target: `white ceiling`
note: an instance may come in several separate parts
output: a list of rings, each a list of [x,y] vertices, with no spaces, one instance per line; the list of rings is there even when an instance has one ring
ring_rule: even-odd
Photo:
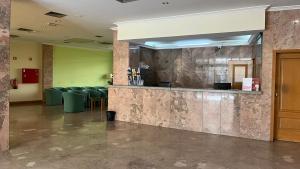
[[[12,34],[16,34],[26,39],[34,40],[45,43],[63,44],[63,40],[73,38],[82,38],[96,40],[93,42],[82,44],[64,44],[67,45],[91,48],[110,48],[110,45],[103,45],[99,42],[112,42],[112,32],[109,28],[113,27],[115,22],[139,19],[144,19],[195,13],[232,9],[263,5],[280,6],[300,5],[300,0],[140,0],[124,4],[120,3],[115,0],[12,0],[12,22],[11,24]],[[48,11],[53,11],[63,13],[69,16],[62,19],[57,19],[44,15]],[[30,28],[38,31],[34,33],[25,33],[16,30],[20,27]],[[56,27],[51,27],[47,25],[50,22],[56,22],[60,25]],[[169,5],[161,5],[164,1],[169,1]],[[105,36],[102,38],[96,38],[95,35],[100,35]]]

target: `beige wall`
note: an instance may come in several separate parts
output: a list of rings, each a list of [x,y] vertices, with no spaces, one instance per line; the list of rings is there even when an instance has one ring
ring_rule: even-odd
[[[265,12],[266,6],[262,6],[256,7],[214,12],[202,13],[176,16],[157,18],[138,20],[119,22],[115,23],[118,27],[118,40],[145,39],[151,38],[183,36],[212,34],[234,32],[260,31],[265,29]]]
[[[10,92],[10,97],[9,95],[10,102],[27,101],[31,101],[42,100],[42,87],[41,83],[42,59],[42,48],[41,44],[34,42],[17,40],[13,40],[11,41],[11,45],[10,52],[11,50],[10,59],[10,79],[17,78],[18,85],[18,89],[11,89]],[[22,68],[33,68],[40,69],[40,82],[37,84],[22,84],[22,80],[21,71]],[[13,60],[13,56],[17,58],[17,60]],[[29,60],[29,58],[32,58],[32,61]]]

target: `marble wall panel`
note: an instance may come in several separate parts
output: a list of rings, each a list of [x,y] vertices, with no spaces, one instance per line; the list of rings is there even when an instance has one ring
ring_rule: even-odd
[[[203,107],[202,92],[197,92],[175,91],[171,91],[171,101],[170,108],[171,114],[170,119],[170,123],[169,127],[172,128],[181,129],[185,130],[201,132],[202,130]]]
[[[145,89],[144,91],[143,89],[143,112],[141,122],[142,124],[153,125],[154,125],[155,127],[158,116],[157,111],[156,112],[157,107],[156,105],[160,103],[156,101],[157,97],[157,93],[158,95],[159,91],[157,91],[149,89]]]
[[[119,95],[120,93],[118,89],[116,88],[109,88],[108,91],[108,110],[119,112],[118,106],[120,101]],[[117,114],[116,117],[116,119],[120,119],[119,116],[119,114]]]
[[[128,101],[130,105],[130,116],[129,121],[133,123],[138,123],[140,124],[142,120],[143,110],[143,104],[144,106],[143,97],[143,90],[141,89],[133,89],[131,90],[132,94],[132,97],[128,98]]]
[[[221,123],[220,125],[221,119],[221,103],[222,95],[219,93],[215,93],[203,92],[203,132],[215,134],[220,134],[221,130]]]
[[[171,105],[171,95],[170,91],[166,90],[156,90],[154,91],[156,98],[154,101],[158,104],[156,104],[156,112],[157,116],[156,121],[156,126],[167,127],[171,126],[170,125],[170,119],[172,115],[172,113],[170,109]]]
[[[42,65],[43,69],[42,70],[42,77],[43,89],[49,88],[53,87],[53,51],[54,49],[52,45],[47,45],[43,44],[42,47],[42,56],[43,54]]]
[[[188,102],[186,96],[187,93],[186,92],[178,91],[171,91],[170,94],[171,94],[170,101],[171,99],[170,110],[172,115],[170,118],[170,122],[169,126],[170,128],[174,128],[181,129],[186,128],[187,123],[189,122],[187,118],[188,118],[189,111],[188,106]]]
[[[157,66],[154,59],[153,58],[155,51],[155,50],[150,49],[141,47],[140,50],[140,55],[138,57],[140,58],[140,62],[142,62],[150,67],[149,68],[148,70],[142,70],[141,69],[144,82],[145,85],[153,86],[153,85],[157,84],[157,74],[155,70],[156,70],[156,66]],[[138,66],[137,64],[136,67]]]
[[[116,85],[128,85],[127,68],[128,70],[129,64],[129,42],[123,41],[118,41],[117,38],[117,31],[113,31],[113,75],[114,73],[113,84]]]
[[[131,114],[131,104],[134,103],[130,100],[133,98],[133,89],[127,88],[122,88],[118,91],[119,93],[119,97],[118,110],[120,111],[116,113],[119,113],[119,120],[122,121],[130,122]]]
[[[138,67],[138,66],[140,62],[140,49],[138,48],[133,48],[135,49],[130,49],[129,52],[129,66],[132,68]]]
[[[263,131],[262,126],[263,123],[267,123],[267,121],[263,121],[263,117],[264,115],[261,108],[261,96],[259,95],[242,95],[241,93],[240,98],[240,126],[240,136],[242,137],[249,138],[258,139],[262,138],[263,133],[261,132]]]
[[[9,93],[8,95],[9,87],[9,79],[10,81],[9,72],[9,41],[10,31],[9,33],[10,25],[10,0],[1,0],[0,3],[0,66],[0,120],[0,152],[8,150],[9,146]]]
[[[237,136],[237,138],[240,134],[240,101],[239,94],[222,93],[221,108],[221,133],[222,135]]]

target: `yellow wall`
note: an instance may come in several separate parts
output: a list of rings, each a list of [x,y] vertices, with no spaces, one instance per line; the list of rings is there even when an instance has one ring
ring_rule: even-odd
[[[109,79],[106,78],[108,74],[112,73],[112,51],[107,51],[91,50],[75,48],[64,47],[54,46],[53,63],[53,87],[68,87],[77,86],[81,87],[90,86],[106,86]]]
[[[18,89],[11,89],[10,92],[10,102],[27,101],[31,101],[42,100],[42,87],[41,83],[42,61],[42,49],[41,44],[34,42],[17,40],[13,40],[11,41],[10,52],[10,79],[17,78],[18,85]],[[37,84],[21,84],[22,80],[21,71],[22,68],[33,68],[40,69],[39,83]],[[13,60],[13,57],[17,57],[17,60]],[[32,58],[32,61],[29,60],[29,58]]]

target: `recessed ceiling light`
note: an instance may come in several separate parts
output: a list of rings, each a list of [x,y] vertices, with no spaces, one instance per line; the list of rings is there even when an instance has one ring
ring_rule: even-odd
[[[163,2],[162,1],[162,5],[167,5],[171,4],[167,1]]]
[[[143,44],[146,46],[156,49],[168,49],[185,48],[202,47],[206,47],[225,46],[234,46],[249,45],[249,40],[251,37],[251,35],[243,35],[239,36],[235,36],[229,37],[225,39],[212,39],[208,38],[198,39],[187,39],[183,40],[165,41],[147,41]]]

